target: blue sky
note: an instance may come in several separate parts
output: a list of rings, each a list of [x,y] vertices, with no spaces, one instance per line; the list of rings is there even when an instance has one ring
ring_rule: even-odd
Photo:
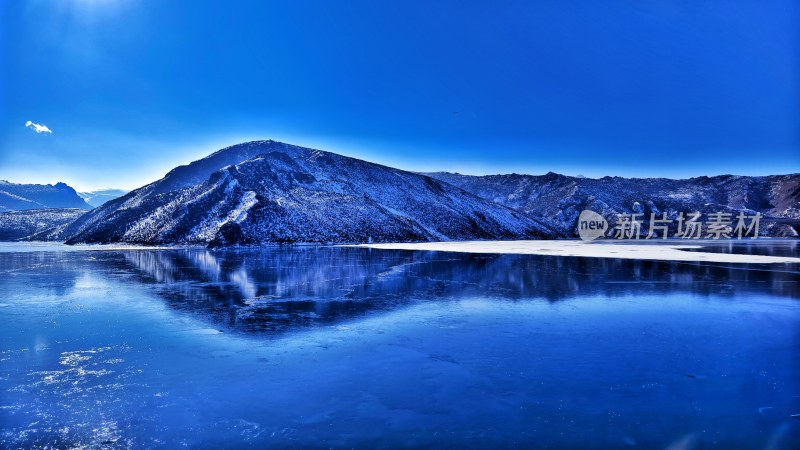
[[[540,173],[554,171],[567,174],[682,177],[728,173],[759,175],[800,171],[800,33],[797,7],[790,1],[682,2],[523,1],[519,2],[241,1],[32,0],[0,4],[0,178],[18,182],[66,182],[80,189],[107,187],[133,188],[159,178],[172,168],[239,141],[270,138],[332,151],[411,170],[448,170],[466,173]],[[24,126],[28,121],[48,127],[51,133]]]

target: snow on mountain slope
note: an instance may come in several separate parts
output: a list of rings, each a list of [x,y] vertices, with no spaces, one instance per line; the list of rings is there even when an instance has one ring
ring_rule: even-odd
[[[334,243],[484,239],[551,238],[560,236],[546,220],[538,220],[428,177],[335,154],[271,141],[255,141],[228,147],[198,161],[172,170],[162,179],[108,202],[82,217],[64,230],[69,243],[91,242],[96,243],[123,242],[157,244],[205,244],[213,246],[260,245],[275,243]]]
[[[30,239],[38,233],[39,237],[32,240],[52,240],[47,237],[53,232],[57,237],[56,229],[72,222],[77,218],[86,213],[85,209],[63,208],[61,209],[33,209],[18,211],[12,211],[0,212],[0,241],[11,241],[26,238]]]
[[[0,212],[4,211],[8,211],[32,209],[44,208],[44,205],[14,194],[0,190]]]
[[[576,236],[577,217],[583,209],[589,209],[600,213],[613,224],[617,213],[643,212],[646,219],[653,213],[659,215],[665,212],[674,219],[679,212],[689,213],[699,211],[705,214],[720,212],[732,212],[745,211],[749,214],[760,212],[765,218],[762,224],[762,235],[796,237],[800,229],[800,181],[800,174],[753,177],[728,175],[680,180],[660,178],[643,179],[612,177],[597,179],[567,176],[551,173],[539,176],[512,174],[504,175],[472,176],[441,172],[428,175],[461,188],[478,196],[520,211],[531,217],[553,219],[560,231],[570,236]]]

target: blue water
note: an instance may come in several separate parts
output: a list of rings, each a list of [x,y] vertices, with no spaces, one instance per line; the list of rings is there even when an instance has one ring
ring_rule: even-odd
[[[397,447],[696,448],[799,448],[800,410],[800,268],[796,265],[734,265],[512,255],[476,255],[339,248],[303,248],[239,251],[173,250],[75,251],[69,248],[0,246],[0,446],[4,448],[393,448]],[[780,254],[797,248],[781,242],[771,244]]]

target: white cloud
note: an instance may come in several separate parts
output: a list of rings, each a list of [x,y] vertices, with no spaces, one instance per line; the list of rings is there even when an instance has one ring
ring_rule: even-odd
[[[37,134],[42,133],[46,133],[51,134],[52,132],[46,125],[42,124],[38,124],[31,121],[26,121],[25,126],[30,128],[34,130]]]

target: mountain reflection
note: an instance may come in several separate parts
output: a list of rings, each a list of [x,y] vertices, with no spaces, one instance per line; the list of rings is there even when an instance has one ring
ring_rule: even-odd
[[[326,247],[214,251],[198,249],[123,252],[125,262],[143,276],[142,280],[156,285],[156,290],[173,308],[209,319],[221,327],[246,332],[279,332],[301,327],[329,324],[417,302],[482,297],[513,300],[540,299],[555,301],[585,296],[622,297],[632,295],[664,295],[682,292],[704,295],[734,296],[760,292],[794,298],[800,297],[797,266],[781,265],[719,265],[649,261],[520,255],[476,255],[434,252],[418,252]]]

